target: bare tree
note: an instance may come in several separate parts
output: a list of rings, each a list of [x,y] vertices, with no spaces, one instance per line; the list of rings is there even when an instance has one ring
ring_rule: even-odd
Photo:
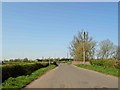
[[[99,47],[100,47],[98,51],[98,56],[102,59],[107,59],[111,57],[113,55],[114,51],[114,45],[109,39],[105,39],[107,40],[104,40],[99,43]]]
[[[116,46],[115,44],[114,49],[114,50],[112,54],[112,58],[116,60],[120,60],[120,46]]]
[[[78,35],[76,36],[74,36],[74,38],[70,45],[70,48],[69,46],[71,56],[75,59],[73,60],[81,60],[81,62],[84,58],[84,53],[85,55],[85,60],[88,60],[93,58],[94,56],[96,43],[93,39],[92,37],[89,37],[88,32],[78,32]]]

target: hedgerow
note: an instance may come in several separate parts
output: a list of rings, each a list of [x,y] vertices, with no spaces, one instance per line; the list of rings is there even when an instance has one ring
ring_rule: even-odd
[[[25,75],[29,75],[34,71],[43,67],[46,67],[50,64],[46,63],[31,63],[27,64],[28,63],[24,64],[15,64],[9,65],[11,64],[2,66],[2,82],[3,82],[10,77],[15,77]]]
[[[15,78],[11,77],[6,80],[2,83],[2,90],[20,90],[26,86],[27,84],[31,83],[31,82],[39,77],[48,71],[56,67],[56,65],[49,64],[51,65],[48,66],[43,68],[41,68],[33,72],[29,75],[25,75],[19,76]]]
[[[120,61],[118,60],[90,60],[90,64],[93,65],[101,66],[106,67],[108,67],[120,69]]]

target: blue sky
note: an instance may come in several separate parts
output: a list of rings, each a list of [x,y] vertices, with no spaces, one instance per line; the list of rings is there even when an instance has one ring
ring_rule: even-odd
[[[76,35],[78,31],[84,30],[89,32],[90,36],[92,36],[98,42],[105,39],[109,39],[115,44],[117,44],[118,40],[118,9],[117,2],[115,3],[81,3],[83,2],[77,3],[54,3],[50,2],[52,3],[3,3],[2,6],[2,10],[3,18],[2,16],[3,22],[2,20],[3,28],[2,26],[3,32],[3,59],[18,58],[23,58],[27,57],[33,59],[37,58],[41,58],[43,56],[47,58],[48,57],[66,57],[67,52],[69,52],[69,48],[68,50],[69,45],[72,40],[74,35]]]

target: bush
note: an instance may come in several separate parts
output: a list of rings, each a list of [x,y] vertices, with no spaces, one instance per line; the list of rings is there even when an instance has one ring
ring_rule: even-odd
[[[58,66],[57,62],[55,60],[52,64],[56,66]]]
[[[120,69],[120,60],[116,61],[116,62],[114,66],[116,68]]]
[[[104,61],[102,60],[90,60],[90,64],[93,65],[103,66]]]
[[[120,69],[120,61],[116,60],[90,60],[90,64],[93,65],[101,66],[106,67],[116,68]]]
[[[32,73],[34,71],[40,68],[48,66],[48,63],[42,63],[44,64],[38,63],[30,63],[28,64],[18,64],[10,65],[6,65],[2,67],[2,82],[3,82],[10,77],[15,77],[23,75],[28,75]]]

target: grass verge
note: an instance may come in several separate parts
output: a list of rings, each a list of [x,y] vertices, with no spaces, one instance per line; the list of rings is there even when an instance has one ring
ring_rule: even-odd
[[[42,68],[35,71],[30,75],[23,76],[19,76],[15,78],[13,78],[11,77],[2,83],[2,90],[7,90],[9,89],[14,90],[12,89],[16,90],[19,90],[24,87],[28,84],[42,75],[46,72],[56,67],[55,65],[49,65],[48,67]]]
[[[113,68],[108,68],[100,66],[90,65],[78,64],[80,65],[76,65],[76,66],[87,69],[92,70],[106,74],[107,74],[119,77],[120,76],[120,72],[119,69]]]

